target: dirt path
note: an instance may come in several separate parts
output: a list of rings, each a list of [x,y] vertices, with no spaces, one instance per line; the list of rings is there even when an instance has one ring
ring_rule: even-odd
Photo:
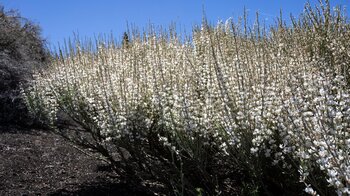
[[[81,153],[57,135],[37,130],[25,130],[14,127],[0,127],[0,195],[82,195],[145,195],[142,191],[138,191],[124,183],[120,182],[116,176],[107,171],[104,163],[87,156]]]

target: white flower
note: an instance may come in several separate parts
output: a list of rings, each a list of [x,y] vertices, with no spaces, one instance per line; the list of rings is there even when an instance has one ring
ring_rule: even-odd
[[[304,189],[305,192],[311,195],[317,195],[317,192],[314,190],[313,189],[310,185],[308,186]]]
[[[338,173],[337,172],[336,170],[328,170],[328,175],[332,178],[336,177]]]
[[[321,158],[326,157],[328,154],[329,153],[325,150],[320,150],[318,153]]]
[[[312,117],[314,115],[313,112],[309,111],[305,112],[303,114],[304,117]]]
[[[250,150],[252,154],[256,154],[259,150],[256,146],[255,148],[251,148]]]

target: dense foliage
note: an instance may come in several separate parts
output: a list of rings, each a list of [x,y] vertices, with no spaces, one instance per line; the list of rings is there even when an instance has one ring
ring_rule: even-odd
[[[6,12],[3,7],[0,6],[0,123],[3,124],[12,123],[29,125],[31,121],[23,101],[20,95],[20,85],[23,85],[30,79],[35,67],[41,67],[47,59],[48,55],[44,47],[44,43],[40,36],[40,28],[29,21],[23,18],[17,13],[13,11]]]
[[[286,194],[295,195],[305,192],[313,195],[350,194],[350,96],[349,92],[350,82],[349,68],[350,64],[350,26],[343,11],[338,8],[332,11],[327,0],[314,9],[307,5],[304,12],[298,19],[292,18],[292,25],[288,26],[280,17],[276,24],[268,29],[259,24],[259,14],[253,28],[248,27],[245,16],[240,24],[229,20],[210,26],[204,21],[200,27],[194,28],[190,38],[181,37],[171,28],[167,31],[157,31],[152,28],[143,34],[135,30],[128,40],[127,47],[100,39],[95,50],[90,44],[82,44],[78,41],[67,49],[67,53],[61,53],[47,72],[35,76],[36,80],[24,94],[32,112],[51,125],[55,131],[79,145],[97,153],[113,166],[115,172],[127,177],[131,182],[151,185],[157,182],[176,195]],[[79,128],[68,129],[57,126],[57,113],[65,113]]]

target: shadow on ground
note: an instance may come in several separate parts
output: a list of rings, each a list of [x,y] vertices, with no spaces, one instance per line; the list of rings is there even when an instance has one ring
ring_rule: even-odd
[[[103,196],[116,195],[121,196],[125,196],[129,195],[134,196],[150,196],[155,194],[146,193],[143,191],[137,188],[133,188],[128,185],[129,184],[121,183],[99,182],[98,182],[94,184],[85,184],[78,187],[78,190],[70,191],[72,190],[61,189],[56,191],[49,194],[47,195],[52,196],[77,196],[75,195],[84,196],[94,196],[98,195]]]
[[[53,196],[64,195],[76,195],[80,196],[105,195],[155,195],[144,191],[148,190],[141,185],[134,187],[124,181],[117,175],[113,174],[112,170],[104,163],[82,153],[75,148],[69,143],[56,135],[46,131],[20,128],[15,126],[11,127],[0,126],[0,195],[49,195]]]

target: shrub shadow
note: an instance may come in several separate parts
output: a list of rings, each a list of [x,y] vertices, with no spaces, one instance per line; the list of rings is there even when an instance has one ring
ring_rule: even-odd
[[[136,188],[131,187],[126,183],[119,182],[121,183],[105,182],[101,181],[99,182],[98,182],[83,184],[73,191],[65,189],[60,189],[47,195],[52,196],[97,196],[95,195],[104,196],[116,195],[121,196],[148,196],[155,195],[139,188],[141,187],[134,187]]]

